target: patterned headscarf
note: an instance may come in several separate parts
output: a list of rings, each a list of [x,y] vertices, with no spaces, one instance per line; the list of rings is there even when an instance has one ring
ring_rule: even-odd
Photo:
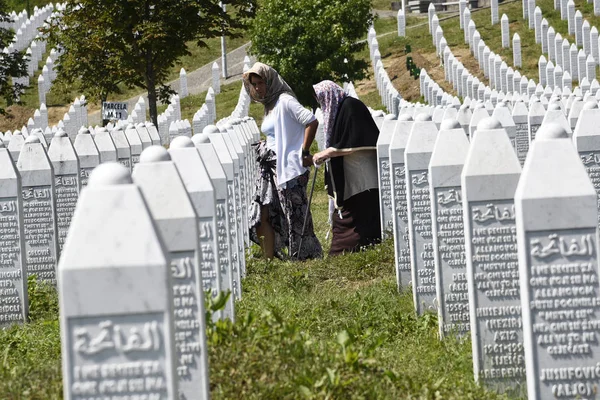
[[[332,81],[329,80],[325,80],[313,86],[319,104],[323,113],[324,125],[323,130],[325,138],[325,146],[327,149],[330,145],[333,128],[339,105],[347,96],[343,88]]]
[[[253,101],[258,102],[264,105],[266,114],[273,109],[280,95],[286,93],[294,97],[296,97],[292,89],[278,73],[276,70],[265,64],[257,62],[248,70],[244,73],[242,77],[245,89]],[[260,76],[265,82],[267,90],[266,94],[264,98],[259,98],[250,82],[250,75],[253,74]]]

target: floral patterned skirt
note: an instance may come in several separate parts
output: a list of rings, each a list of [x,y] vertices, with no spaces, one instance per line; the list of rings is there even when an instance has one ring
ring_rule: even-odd
[[[260,245],[256,229],[260,226],[262,207],[267,205],[269,214],[269,221],[275,233],[275,255],[282,260],[287,258],[303,260],[322,257],[322,247],[314,232],[314,228],[306,191],[309,178],[309,171],[286,183],[286,188],[277,187],[276,164],[276,154],[266,146],[266,142],[262,141],[255,146],[255,150],[260,170],[255,185],[253,198],[249,212],[250,222],[249,226],[251,240]],[[302,230],[306,213],[308,213],[307,223],[302,237]],[[298,250],[301,243],[300,252]]]

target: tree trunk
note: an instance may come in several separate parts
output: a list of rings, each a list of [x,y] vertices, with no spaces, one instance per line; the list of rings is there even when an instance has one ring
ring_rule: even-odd
[[[148,96],[148,104],[149,108],[150,118],[152,122],[158,130],[157,113],[157,96],[156,89],[155,74],[152,62],[152,56],[148,50],[146,53],[146,74],[145,78]]]

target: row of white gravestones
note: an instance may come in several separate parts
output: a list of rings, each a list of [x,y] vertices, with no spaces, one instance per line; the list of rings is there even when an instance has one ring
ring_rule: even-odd
[[[594,286],[584,290],[567,287],[563,290],[548,287],[547,291],[531,290],[538,297],[560,297],[564,295],[574,295],[581,296],[579,304],[593,305],[597,282],[595,269],[588,266],[584,272],[583,266],[568,270],[579,276],[567,279],[558,278],[552,283],[544,275],[550,273],[550,266],[529,270],[543,276],[537,280],[523,279],[519,288],[516,238],[519,215],[515,217],[514,198],[516,186],[519,180],[520,166],[512,143],[506,131],[497,120],[483,122],[473,139],[462,178],[462,198],[464,214],[469,216],[465,221],[467,232],[467,274],[457,272],[450,276],[456,293],[444,293],[443,299],[459,302],[451,307],[455,313],[462,309],[465,313],[449,317],[450,322],[469,321],[466,314],[470,312],[473,341],[476,379],[481,379],[490,385],[506,388],[522,385],[525,372],[522,339],[521,305],[525,310],[532,303],[520,294],[530,290],[528,285],[572,285],[586,281]],[[527,374],[536,376],[528,381],[530,398],[547,398],[550,394],[566,396],[570,394],[591,395],[594,386],[588,382],[561,382],[561,377],[570,375],[548,367],[551,362],[568,371],[560,359],[565,353],[591,354],[591,346],[595,341],[595,332],[572,333],[568,335],[555,334],[543,327],[545,318],[548,327],[561,311],[539,312],[537,325],[525,323],[526,353],[528,348],[540,347],[546,350],[546,356],[541,361],[530,361]],[[586,236],[578,232],[561,242],[556,235],[545,232],[533,234],[531,254],[541,259],[559,253],[567,258],[572,255],[597,257],[591,246],[595,246],[597,211],[596,192],[592,191],[593,196],[587,193],[588,204],[585,213],[595,213],[592,219],[589,214],[584,218],[586,227],[595,231]],[[552,195],[546,194],[550,201],[557,197],[561,187],[549,180],[560,173],[571,161],[564,157],[565,162],[558,164],[553,157],[549,157],[542,151],[533,150],[525,169],[522,187],[524,192],[536,193],[542,173],[548,181],[544,187],[554,186]],[[424,174],[423,165],[417,165],[412,176],[408,167],[406,173],[409,184],[408,194],[422,195],[423,191],[416,193],[418,184],[423,184],[429,178],[435,179],[432,166],[430,178]],[[460,201],[461,196],[454,186],[440,196],[432,196],[432,207],[437,202],[443,206]],[[405,153],[406,163],[414,155],[422,156],[427,143],[431,142],[423,125],[419,130],[420,145],[413,144],[418,154]],[[573,178],[569,187],[578,188],[578,192],[593,189],[588,177],[579,173],[579,179]],[[561,135],[568,137],[567,129],[551,122],[542,125],[543,132],[562,131]],[[422,303],[425,291],[417,289],[413,291],[416,298],[415,306],[418,310],[429,305],[426,300]],[[533,173],[532,165],[552,163],[557,172],[549,175],[544,167]],[[429,249],[425,244],[421,250],[430,250],[440,261],[444,250],[433,244]],[[562,303],[541,299],[537,304],[541,307],[560,308]],[[588,146],[581,154],[584,163],[592,164],[594,157]],[[559,151],[556,145],[543,144],[546,138],[542,136],[540,146],[555,155]],[[437,244],[453,236],[437,229]],[[434,279],[417,282],[413,285],[423,288],[425,284],[436,282],[443,289],[443,283]],[[574,311],[564,318],[582,319],[589,314]],[[415,233],[426,231],[420,224],[409,229],[414,242]],[[596,106],[589,108],[591,115],[579,118],[583,125],[585,120],[589,125]],[[521,218],[534,210],[545,210],[521,199],[531,210],[522,214]],[[456,237],[451,245],[444,244],[446,251],[452,251],[450,245],[460,246],[460,238]],[[417,261],[413,274],[413,281],[430,273],[415,273],[415,269],[419,270]],[[408,208],[413,220],[427,220],[426,216],[415,218],[416,209]],[[415,128],[430,119],[425,116],[413,124],[412,134]],[[465,304],[467,283],[471,305],[470,310]],[[562,220],[567,224],[570,213],[563,210]],[[396,167],[392,154],[396,146],[390,145],[391,164]],[[438,167],[440,172],[450,173],[442,162]],[[537,337],[527,339],[527,329],[536,333]],[[576,161],[577,168],[568,171],[584,170],[581,161]],[[589,139],[577,134],[581,143],[591,143]],[[424,199],[407,197],[409,204]],[[456,216],[453,221],[457,229],[462,225]],[[535,394],[537,390],[547,390],[546,395]],[[576,330],[595,330],[591,325]],[[537,224],[543,219],[541,215],[532,223]],[[538,356],[539,352],[528,356],[528,360]],[[427,251],[421,251],[420,257],[427,257]],[[436,188],[433,183],[429,191],[435,193]],[[462,134],[458,124],[452,127]],[[431,127],[431,137],[438,133]],[[447,257],[447,259],[457,263],[457,258]],[[561,144],[563,154],[569,150]],[[594,375],[578,373],[577,377]],[[415,165],[424,160],[416,158]],[[531,384],[541,379],[542,384]],[[400,121],[405,123],[405,117],[401,116]],[[561,110],[549,109],[549,113]],[[452,135],[451,129],[444,134]],[[460,165],[455,160],[451,165]],[[442,218],[439,223],[448,223]],[[572,341],[584,342],[575,345]],[[546,230],[538,227],[534,231]],[[540,255],[545,250],[548,254]]]
[[[116,130],[109,134],[106,130],[98,129],[95,135],[97,146],[88,131],[83,131],[78,135],[74,147],[63,131],[57,133],[50,146],[49,160],[38,136],[30,135],[19,154],[19,167],[26,183],[23,193],[23,201],[26,211],[31,207],[35,206],[30,214],[25,213],[24,225],[26,229],[25,234],[29,233],[29,224],[36,235],[31,243],[27,242],[30,258],[31,271],[53,283],[54,264],[59,250],[53,250],[52,245],[57,237],[61,249],[78,194],[78,190],[82,187],[90,168],[85,163],[99,161],[98,145],[107,141],[113,148],[103,153],[108,155],[105,161],[115,161],[119,159],[117,149],[114,143],[121,140],[128,144],[127,137],[122,131]],[[218,257],[227,258],[227,245],[225,249],[225,257],[222,251],[218,250],[217,235],[227,234],[227,228],[224,223],[229,222],[228,211],[224,209],[224,203],[228,198],[238,200],[232,203],[231,209],[239,213],[234,220],[234,227],[228,231],[235,241],[232,259],[236,262],[238,274],[246,269],[243,261],[243,243],[237,240],[248,227],[241,225],[241,215],[249,196],[228,196],[225,178],[221,180],[215,214],[218,221],[213,221],[212,225],[218,227],[211,230],[211,223],[204,223],[202,234],[211,244],[211,248],[202,247],[205,270],[204,277],[210,281],[212,273],[213,282],[207,282],[207,286],[218,288],[212,294],[219,294],[218,286],[214,280],[216,267],[211,267]],[[252,132],[257,126],[251,127],[248,119],[235,138],[239,139],[242,133],[245,145],[243,150],[244,154],[255,139]],[[219,136],[222,150],[227,152],[234,151],[232,142],[223,140],[231,138]],[[213,157],[206,164],[213,168],[220,164],[216,152],[205,157]],[[236,175],[231,170],[235,189],[249,183],[239,180],[235,181]],[[239,275],[236,280],[237,287],[235,293],[238,298],[241,292]],[[45,181],[31,181],[30,169],[36,172],[33,179],[45,179]],[[233,316],[233,309],[231,303],[226,314]],[[185,168],[187,172],[194,173],[198,168]],[[6,158],[12,160],[9,152],[5,149]],[[45,245],[48,249],[36,250],[41,245]],[[220,179],[217,171],[213,179]],[[127,161],[126,166],[130,168],[131,163]],[[242,159],[250,161],[250,156]],[[51,225],[41,226],[44,222]],[[205,182],[198,187],[205,187]],[[14,207],[6,207],[13,211]],[[237,121],[236,126],[242,125]],[[95,157],[95,161],[88,160]],[[223,170],[221,177],[225,176]]]

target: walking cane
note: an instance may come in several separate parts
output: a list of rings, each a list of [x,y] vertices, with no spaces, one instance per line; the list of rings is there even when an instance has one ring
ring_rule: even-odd
[[[299,260],[300,252],[302,244],[303,239],[305,234],[306,224],[307,226],[308,217],[312,200],[317,173],[319,166],[315,162],[314,167],[315,165],[315,170],[313,175],[313,179],[312,183],[308,202],[302,229],[299,245],[296,256],[296,259]]]

